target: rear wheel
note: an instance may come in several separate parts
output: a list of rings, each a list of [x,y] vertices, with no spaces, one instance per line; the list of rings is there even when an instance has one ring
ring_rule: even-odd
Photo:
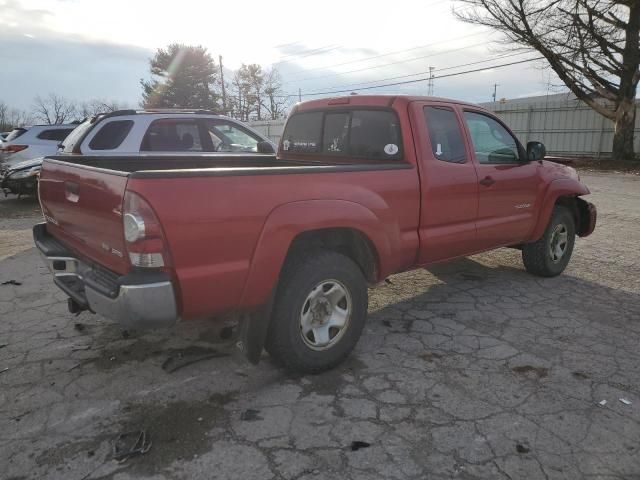
[[[564,271],[571,257],[575,241],[575,222],[572,214],[565,206],[555,206],[550,221],[542,237],[537,241],[523,245],[522,254],[524,265],[527,271],[538,276],[549,277],[557,276]]]
[[[356,345],[365,323],[368,303],[368,295],[366,281],[360,269],[350,258],[336,252],[322,250],[299,254],[288,260],[283,270],[275,301],[272,319],[265,346],[268,352],[288,370],[304,373],[316,373],[332,368],[344,360]]]

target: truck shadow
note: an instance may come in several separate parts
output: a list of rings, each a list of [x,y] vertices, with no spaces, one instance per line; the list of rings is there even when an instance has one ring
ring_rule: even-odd
[[[374,355],[376,349],[383,345],[381,338],[388,332],[406,335],[407,339],[438,329],[467,329],[488,336],[502,338],[520,348],[539,354],[549,352],[540,347],[540,338],[547,338],[556,350],[557,342],[570,344],[580,333],[569,333],[581,325],[585,328],[582,335],[593,336],[598,331],[623,331],[640,336],[640,295],[614,289],[566,274],[553,278],[539,278],[511,265],[487,266],[479,258],[466,258],[453,262],[392,276],[390,282],[370,289],[369,322],[354,354],[356,358],[335,369],[333,376],[366,368],[366,362],[359,361],[358,357]],[[84,361],[106,372],[130,363],[152,360],[154,364],[160,364],[171,356],[181,359],[197,350],[203,361],[215,369],[216,357],[233,355],[237,367],[251,369],[225,335],[223,321],[207,320],[179,324],[168,330],[145,332],[130,332],[130,337],[124,340],[118,327],[112,324],[105,325],[93,340],[95,356]],[[525,330],[520,340],[504,336],[507,329],[512,331]],[[265,352],[261,362],[280,370]],[[93,324],[93,316],[84,313],[77,321]],[[319,389],[326,391],[326,377],[317,375]],[[282,372],[288,378],[298,378]]]
[[[584,369],[598,370],[592,373],[606,375],[607,369],[615,364],[615,359],[593,353],[593,359],[587,359],[588,344],[598,351],[612,351],[620,349],[632,358],[638,356],[632,345],[640,340],[640,295],[609,287],[573,276],[570,270],[555,278],[534,277],[508,260],[509,252],[502,251],[510,264],[491,266],[485,264],[485,254],[394,276],[389,283],[372,291],[373,306],[370,310],[368,337],[358,349],[358,354],[367,356],[375,348],[385,348],[385,342],[375,341],[375,337],[391,332],[402,335],[407,343],[418,336],[425,346],[424,356],[430,356],[462,351],[456,343],[463,336],[485,336],[515,351],[539,357],[547,363],[561,363],[566,349],[586,353],[576,355],[574,363],[585,362]],[[428,338],[429,334],[442,338],[441,344]],[[393,341],[399,345],[403,340],[397,339]]]

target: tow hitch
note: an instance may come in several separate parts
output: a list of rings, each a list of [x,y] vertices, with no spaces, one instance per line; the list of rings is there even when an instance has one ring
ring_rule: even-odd
[[[78,315],[82,312],[88,310],[89,310],[87,306],[82,305],[73,299],[68,297],[67,301],[68,305],[68,309],[71,314]]]

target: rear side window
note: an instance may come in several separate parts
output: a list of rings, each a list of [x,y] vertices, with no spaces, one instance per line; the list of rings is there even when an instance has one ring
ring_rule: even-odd
[[[44,130],[39,134],[37,136],[38,139],[45,140],[49,140],[54,141],[61,142],[73,131],[73,127],[69,129],[54,129]]]
[[[105,124],[96,134],[89,143],[89,148],[93,150],[109,150],[114,149],[120,146],[133,126],[134,122],[131,120],[122,120],[120,121],[112,121]]]
[[[382,160],[395,160],[400,159],[402,155],[400,129],[398,120],[394,112],[386,110],[354,110],[314,112],[294,114],[288,122],[283,134],[282,149],[287,152],[332,154],[343,156],[359,157]]]
[[[178,152],[198,152],[203,151],[202,141],[200,135],[198,124],[192,120],[163,119],[154,121],[149,128],[143,140],[141,147],[141,151]]]
[[[17,128],[13,130],[12,130],[6,138],[5,141],[8,142],[16,139],[28,131],[24,128]]]
[[[424,113],[430,139],[433,154],[436,159],[447,162],[456,163],[464,163],[466,159],[464,142],[460,126],[455,113],[451,108],[429,106],[424,108]]]

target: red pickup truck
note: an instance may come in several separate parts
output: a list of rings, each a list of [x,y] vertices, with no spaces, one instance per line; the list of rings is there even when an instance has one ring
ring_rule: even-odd
[[[572,168],[544,161],[544,145],[532,141],[525,148],[497,117],[478,106],[457,101],[424,97],[374,95],[316,100],[296,105],[287,121],[277,155],[179,156],[140,155],[103,157],[75,155],[51,157],[44,162],[39,191],[45,222],[34,227],[34,239],[59,287],[68,294],[70,312],[89,310],[114,319],[127,328],[167,326],[179,321],[239,312],[239,341],[250,359],[255,362],[264,348],[288,369],[314,373],[337,365],[355,347],[367,317],[368,287],[392,274],[504,246],[520,248],[526,270],[540,276],[560,275],[570,259],[576,236],[588,236],[595,228],[596,208],[580,197],[590,192]]]

